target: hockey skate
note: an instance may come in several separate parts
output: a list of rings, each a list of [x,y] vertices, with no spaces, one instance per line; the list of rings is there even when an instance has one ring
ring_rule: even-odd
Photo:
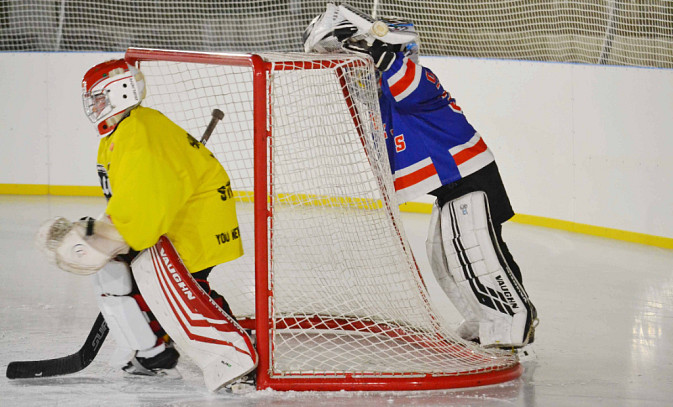
[[[530,302],[530,320],[525,331],[521,344],[496,344],[490,346],[506,350],[512,350],[516,352],[521,354],[525,352],[529,345],[533,344],[535,339],[535,330],[539,322],[536,309],[534,305]]]
[[[531,317],[524,334],[521,343],[516,344],[508,343],[491,343],[484,346],[488,348],[499,348],[505,350],[520,350],[532,344],[535,339],[535,330],[539,322],[536,309],[533,304],[530,304],[530,309]],[[456,333],[464,340],[482,345],[479,335],[479,321],[463,321],[456,329]]]
[[[160,374],[165,370],[172,369],[176,366],[180,355],[174,347],[170,346],[166,346],[166,348],[160,353],[152,357],[144,358],[136,355],[121,369],[130,374],[138,375],[153,376]]]
[[[231,383],[225,387],[225,391],[235,394],[245,394],[256,391],[256,385],[257,373],[256,369],[251,372],[247,374],[242,376]]]
[[[523,339],[521,346],[516,346],[513,348],[522,348],[533,343],[535,339],[535,330],[539,322],[536,309],[534,305],[530,302],[530,321]]]

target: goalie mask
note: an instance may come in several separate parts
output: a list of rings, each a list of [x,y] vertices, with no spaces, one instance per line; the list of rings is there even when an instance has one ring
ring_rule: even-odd
[[[419,46],[419,38],[413,23],[406,20],[395,18],[381,18],[375,19],[356,9],[346,4],[336,6],[328,2],[326,11],[313,19],[304,32],[302,38],[305,52],[328,53],[332,52],[347,51],[343,44],[344,41],[357,42],[364,42],[370,45],[376,40],[386,43],[390,49],[396,52],[402,52],[411,59],[417,62]],[[344,32],[350,32],[346,38],[338,34]]]
[[[129,110],[139,105],[145,96],[145,83],[142,73],[124,60],[120,59],[107,61],[92,67],[84,76],[82,83],[82,96],[85,113],[92,123],[96,125],[99,136],[104,137],[112,133],[120,121],[125,117]]]

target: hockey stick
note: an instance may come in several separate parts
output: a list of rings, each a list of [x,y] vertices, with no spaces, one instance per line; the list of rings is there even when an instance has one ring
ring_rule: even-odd
[[[64,375],[79,372],[88,366],[96,356],[100,349],[109,331],[108,326],[105,321],[103,315],[99,313],[84,344],[79,351],[70,355],[58,358],[33,361],[14,361],[9,363],[6,372],[6,377],[10,379],[45,377]],[[212,113],[212,118],[201,139],[201,144],[205,144],[214,130],[218,122],[224,117],[224,113],[218,109],[214,109]]]
[[[105,321],[103,316],[100,312],[84,344],[77,353],[66,356],[52,359],[32,361],[18,361],[10,362],[7,368],[6,374],[7,378],[12,379],[56,376],[74,373],[83,369],[89,365],[96,356],[100,349],[109,331],[108,326]]]
[[[224,114],[221,110],[217,109],[213,109],[210,123],[208,125],[200,141],[201,143],[205,145],[216,126],[219,121],[223,119]]]

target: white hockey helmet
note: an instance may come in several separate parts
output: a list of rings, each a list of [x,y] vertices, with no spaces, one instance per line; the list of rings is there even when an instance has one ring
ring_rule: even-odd
[[[100,137],[105,137],[114,131],[117,125],[131,109],[139,105],[145,96],[145,84],[143,75],[139,70],[122,59],[107,61],[97,65],[88,70],[82,81],[82,96],[85,113],[91,122],[95,124]]]

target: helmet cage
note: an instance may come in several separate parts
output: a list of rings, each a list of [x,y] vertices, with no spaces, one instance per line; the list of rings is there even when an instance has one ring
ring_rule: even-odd
[[[103,116],[107,115],[113,108],[110,102],[109,98],[104,90],[98,90],[91,92],[85,92],[82,96],[85,113],[91,122],[95,123]]]

